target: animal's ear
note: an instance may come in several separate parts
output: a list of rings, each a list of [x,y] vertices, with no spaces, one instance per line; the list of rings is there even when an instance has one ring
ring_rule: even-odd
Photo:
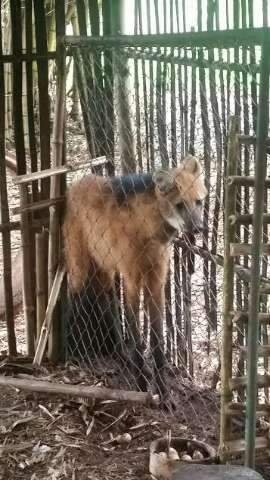
[[[202,168],[200,163],[198,159],[191,155],[187,155],[189,156],[185,157],[182,163],[183,168],[189,172],[190,173],[195,175],[195,174],[199,176],[202,172]]]
[[[175,184],[174,180],[174,176],[172,172],[160,169],[153,173],[153,180],[155,184],[158,188],[161,193],[164,194],[168,193],[174,188]]]

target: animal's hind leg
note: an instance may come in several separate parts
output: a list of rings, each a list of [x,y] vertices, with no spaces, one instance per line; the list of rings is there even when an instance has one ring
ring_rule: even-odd
[[[137,284],[137,290],[134,292],[131,288],[127,290],[127,302],[128,304],[127,319],[129,338],[129,344],[131,348],[132,352],[132,370],[134,371],[138,388],[143,391],[147,391],[147,382],[146,378],[144,374],[145,367],[144,362],[144,354],[143,343],[142,338],[140,334],[139,313],[140,299],[140,294],[139,281]]]
[[[163,274],[157,270],[150,273],[147,278],[145,292],[146,290],[146,300],[149,308],[150,324],[150,340],[151,350],[154,362],[154,373],[155,385],[161,398],[162,403],[167,400],[167,392],[165,376],[165,356],[164,349],[163,326],[163,316],[165,301],[164,287],[165,279]]]

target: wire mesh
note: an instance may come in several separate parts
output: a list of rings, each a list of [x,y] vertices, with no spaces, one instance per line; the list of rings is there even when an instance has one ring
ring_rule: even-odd
[[[229,115],[235,114],[239,117],[242,139],[239,155],[239,174],[252,175],[254,171],[254,143],[252,136],[256,127],[257,89],[259,77],[260,48],[239,48],[236,44],[234,49],[123,48],[72,48],[73,62],[70,75],[68,110],[72,111],[74,95],[80,101],[79,116],[85,126],[78,151],[67,160],[82,159],[82,152],[89,161],[89,168],[79,174],[80,179],[70,197],[71,216],[65,227],[66,246],[71,241],[78,260],[71,265],[84,279],[78,288],[69,292],[69,315],[66,324],[67,358],[92,369],[103,368],[105,372],[115,368],[114,385],[130,388],[156,388],[160,368],[168,397],[188,423],[195,420],[204,430],[207,422],[217,422],[218,396],[204,398],[205,393],[219,390],[220,357],[222,324],[224,179],[226,172],[227,128]],[[144,256],[148,238],[141,242],[140,230],[153,223],[149,208],[141,203],[142,196],[147,194],[147,181],[154,171],[178,168],[189,153],[199,159],[203,169],[202,177],[208,191],[202,216],[204,226],[203,233],[194,236],[193,232],[179,233],[171,242],[168,257],[162,264],[168,264],[168,274],[161,283],[165,293],[165,304],[159,314],[161,328],[156,343],[151,336],[153,326],[146,303],[147,293],[141,288],[137,316],[139,321],[134,328],[134,312],[130,312],[126,289],[129,280]],[[144,186],[136,184],[119,203],[112,200],[116,193],[108,190],[110,175],[143,174]],[[240,324],[234,333],[235,355],[233,365],[235,375],[243,375],[247,366],[239,352],[239,346],[245,345],[246,332]],[[241,276],[240,268],[236,277],[235,294],[235,310],[247,309],[249,285]],[[252,188],[239,188],[236,214],[251,213],[253,204]],[[159,246],[153,245],[151,263],[147,268],[156,275],[154,284],[159,284],[158,259]],[[249,243],[251,238],[251,225],[237,226],[237,239]],[[134,222],[138,225],[137,233],[126,242],[129,220],[134,233]],[[236,258],[236,264],[249,269],[249,258]],[[92,182],[88,174],[103,176],[105,180]],[[107,158],[103,164],[97,166],[95,158],[103,155]],[[157,365],[159,356],[153,353],[156,347],[165,362]],[[120,257],[116,258],[116,248],[124,242]],[[194,402],[190,400],[193,394],[187,395],[187,384],[196,397]],[[73,136],[67,134],[67,153]],[[78,218],[81,229],[76,232],[74,226]],[[113,269],[117,274],[112,283],[110,275]],[[138,246],[139,258],[131,255]],[[119,227],[121,218],[125,218],[123,230]],[[267,263],[264,259],[264,275],[267,276]],[[183,390],[185,400],[188,404],[188,411],[183,404]],[[262,340],[266,341],[267,332],[262,331]],[[68,182],[75,183],[72,173]],[[199,410],[204,406],[204,418]],[[98,257],[90,257],[93,250]],[[265,227],[265,239],[269,233]]]

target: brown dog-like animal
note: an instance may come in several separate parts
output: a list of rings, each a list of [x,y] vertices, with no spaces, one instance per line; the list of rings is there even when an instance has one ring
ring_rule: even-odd
[[[200,164],[196,158],[188,155],[179,167],[166,171],[160,170],[151,175],[132,175],[124,177],[105,178],[91,175],[74,184],[68,192],[66,214],[63,229],[65,254],[68,276],[68,282],[71,292],[79,293],[89,277],[89,271],[92,270],[91,276],[106,292],[113,288],[116,273],[120,273],[123,277],[127,302],[130,310],[128,316],[130,329],[136,354],[135,362],[138,375],[138,384],[141,389],[145,389],[147,385],[142,374],[143,356],[138,321],[140,291],[144,287],[145,303],[148,307],[151,327],[150,340],[154,362],[155,382],[160,394],[165,394],[164,371],[163,328],[164,290],[167,275],[170,243],[179,231],[197,232],[202,229],[203,201],[207,193]]]

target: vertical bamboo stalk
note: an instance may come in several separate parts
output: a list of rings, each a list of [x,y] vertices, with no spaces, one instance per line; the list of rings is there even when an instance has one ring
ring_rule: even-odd
[[[196,113],[196,92],[197,88],[196,81],[197,78],[196,73],[196,67],[192,67],[191,76],[191,97],[190,118],[190,132],[189,147],[189,151],[193,156],[195,153],[194,145],[195,139],[195,135]],[[192,59],[195,63],[196,57],[196,49],[193,49],[192,54]],[[192,28],[192,31],[194,31],[194,28]]]
[[[210,140],[211,136],[209,123],[208,106],[206,92],[206,84],[205,71],[203,68],[199,68],[200,98],[202,127],[204,148],[204,158],[205,182],[208,193],[210,190],[210,151],[211,153]],[[208,322],[208,331],[209,333],[210,319],[209,273],[209,264],[208,259],[204,259],[203,262],[204,288],[204,296],[205,310]],[[204,223],[203,248],[208,249],[209,237],[209,211],[210,207],[209,200],[209,193],[205,200],[203,223]],[[198,30],[201,31],[202,27],[202,7],[201,0],[198,0],[197,8],[198,12]],[[203,52],[199,50],[198,55],[198,59],[203,59]]]
[[[35,311],[35,305],[32,284],[32,272],[30,267],[32,264],[32,245],[30,231],[29,212],[21,212],[21,240],[23,259],[23,294],[24,314],[26,326],[26,334],[27,352],[30,356],[34,355],[35,343],[36,322]],[[28,188],[26,184],[20,184],[20,204],[21,208],[26,206],[29,202]]]
[[[152,171],[155,167],[155,159],[154,136],[154,74],[153,63],[151,60],[149,63],[149,137],[150,159],[150,167]],[[147,0],[147,24],[148,34],[151,34],[151,21],[150,4],[150,0]]]
[[[140,104],[139,81],[139,64],[138,66],[139,60],[134,57],[134,73],[135,93],[136,127],[136,147],[137,155],[139,170],[141,172],[143,171],[142,154],[141,131],[141,119]],[[135,0],[135,23],[134,34],[138,34],[138,0]]]
[[[46,311],[48,296],[48,273],[47,269],[48,261],[48,233],[45,229],[42,233],[36,233],[36,246],[35,250],[36,254],[36,303],[37,317],[36,340],[36,344],[38,343]]]
[[[240,79],[240,72],[233,72],[234,80],[234,112],[235,116],[239,118],[239,130],[241,130],[241,102]],[[240,0],[233,0],[233,21],[234,29],[238,29],[240,24]],[[242,308],[242,286],[241,282],[237,277],[236,282],[236,290],[237,308],[241,310]],[[237,196],[236,213],[241,214],[241,202],[242,204],[241,188],[238,188]],[[239,47],[236,46],[234,49],[234,60],[236,64],[239,64],[240,58],[239,51]],[[238,164],[238,175],[241,175],[242,169],[241,150],[240,153],[240,160]],[[241,230],[240,226],[236,226],[236,235],[240,242],[241,236]],[[240,261],[239,257],[236,261]]]
[[[174,280],[173,284],[174,292],[175,314],[175,318],[176,332],[174,332],[173,324],[170,333],[174,346],[176,338],[176,346],[182,348],[182,343],[180,339],[181,331],[181,302],[180,279],[180,251],[179,247],[175,245],[174,248],[173,262],[174,268]],[[171,96],[170,94],[171,102],[171,149],[172,167],[177,167],[177,139],[176,116],[177,107],[176,106],[176,75],[174,62],[172,61],[170,65],[171,73],[171,81],[170,86]],[[174,17],[173,6],[173,0],[170,0],[170,31],[172,34],[174,29],[173,22]],[[177,356],[178,347],[173,355],[173,359],[176,365],[178,361]],[[171,50],[172,57],[174,53],[174,47]]]
[[[92,65],[92,61],[89,53],[84,49],[78,50],[75,46],[74,51],[74,59],[77,67],[76,70],[77,76],[82,109],[86,133],[88,140],[89,152],[92,157],[97,156],[96,147],[96,120],[94,115],[94,107]],[[84,0],[76,0],[77,14],[77,18],[80,35],[87,35],[86,8]],[[75,29],[78,25],[74,25]]]
[[[185,147],[185,153],[186,155],[188,151],[189,141],[189,133],[188,112],[188,68],[185,64],[184,67],[184,86],[183,84],[184,90],[184,125]],[[184,34],[186,31],[186,0],[182,0],[182,7],[183,29]],[[185,48],[184,50],[184,54],[186,57],[187,53],[187,51]]]
[[[158,136],[159,149],[161,158],[161,163],[163,168],[168,168],[169,161],[168,156],[166,145],[166,121],[163,117],[164,112],[163,107],[164,96],[162,94],[163,89],[162,74],[162,65],[160,60],[157,60],[156,65],[156,116]],[[154,4],[155,6],[155,13],[156,31],[158,35],[160,32],[160,22],[159,7],[159,3],[155,0]],[[165,131],[165,136],[163,135]]]
[[[145,61],[146,60],[142,59],[142,72],[143,92],[144,114],[145,136],[145,143],[147,171],[151,170],[150,169],[150,161],[149,138],[149,115],[148,108],[147,85],[146,68]],[[138,13],[139,29],[139,33],[143,35],[142,18],[142,11],[141,0],[137,0],[138,4]]]
[[[106,155],[107,151],[106,146],[106,139],[104,134],[105,120],[105,112],[104,91],[103,78],[102,57],[102,53],[100,49],[96,49],[92,51],[93,73],[93,100],[92,104],[93,108],[93,114],[92,118],[95,123],[95,133],[96,155]],[[100,20],[98,2],[97,0],[89,0],[88,3],[90,20],[91,30],[91,35],[100,36]]]
[[[34,88],[33,83],[33,65],[32,61],[26,61],[26,73],[27,95],[27,110],[28,126],[29,144],[29,148],[31,163],[31,172],[37,171],[37,156],[36,137],[34,117],[34,105],[33,92]],[[26,42],[26,53],[31,54],[33,50],[32,11],[32,0],[25,0],[25,20]],[[38,201],[38,182],[32,182],[32,201]]]
[[[65,96],[65,83],[66,79],[65,70],[65,48],[61,42],[61,39],[65,33],[65,5],[64,0],[58,0],[56,7],[56,24],[57,46],[56,64],[57,72],[57,84],[56,101],[55,116],[53,130],[53,142],[52,140],[53,149],[52,162],[54,167],[61,166],[64,162],[64,151],[63,147],[64,141]],[[49,248],[48,269],[48,289],[50,294],[59,261],[60,251],[60,216],[59,211],[56,206],[50,208]],[[59,318],[57,322],[55,316],[49,339],[49,345],[48,356],[53,360],[57,359],[59,350],[60,332]],[[61,180],[60,176],[54,176],[51,181],[51,188],[50,197],[55,198],[61,194]]]
[[[229,382],[232,375],[232,326],[231,315],[234,305],[234,259],[230,255],[230,243],[234,242],[235,238],[235,228],[230,221],[230,215],[235,214],[236,206],[236,190],[234,185],[227,185],[225,195],[224,253],[223,295],[223,327],[221,369],[221,407],[220,430],[220,451],[221,459],[223,459],[223,454],[226,450],[226,442],[229,438],[230,432],[231,419],[226,413],[226,406],[231,400],[232,396]],[[237,171],[237,165],[239,148],[237,135],[238,131],[237,118],[231,117],[229,122],[228,143],[228,153],[226,177],[236,175]]]
[[[15,356],[17,352],[14,322],[13,297],[12,286],[12,273],[11,250],[11,242],[10,231],[7,230],[2,232],[3,273],[4,290],[5,312],[5,316],[7,328],[8,350],[10,356]],[[9,223],[9,216],[8,199],[6,177],[5,146],[5,93],[4,70],[3,64],[0,64],[0,208],[1,206],[0,217],[2,223]],[[0,57],[2,54],[2,28],[0,31]],[[0,26],[2,23],[2,18],[1,14],[2,10],[2,3],[0,0]]]
[[[74,61],[74,67],[76,78],[77,85],[80,101],[82,113],[87,144],[90,157],[95,157],[95,152],[93,138],[93,132],[91,126],[90,114],[88,107],[88,102],[86,86],[86,80],[84,75],[84,71],[82,57],[78,47],[75,47],[72,52]],[[71,20],[74,35],[78,35],[79,33],[78,23],[76,15],[72,15]]]
[[[34,354],[35,311],[33,293],[33,284],[34,286],[33,275],[32,248],[30,228],[30,215],[26,213],[21,216],[22,228],[21,236],[22,244],[23,270],[23,294],[24,312],[26,327],[26,331],[27,351],[30,356]],[[22,64],[18,62],[13,64],[13,105],[14,127],[14,133],[16,154],[17,166],[17,171],[18,175],[26,173],[26,163],[23,120],[22,97]],[[10,5],[13,47],[13,55],[19,55],[22,53],[22,27],[21,2],[12,0]],[[28,203],[28,192],[25,186],[21,188],[20,194],[21,204],[24,205]]]
[[[180,269],[180,248],[175,246],[174,258],[175,268],[175,307],[177,331],[177,361],[179,366],[187,365],[187,356],[184,323],[184,308],[186,296],[185,292],[186,284],[186,269],[183,261]],[[178,81],[179,112],[180,110],[180,138],[181,158],[183,158],[185,145],[184,144],[184,115],[183,92],[182,67],[179,63],[177,71]],[[178,0],[175,0],[175,4],[177,27],[177,32],[180,33],[180,21],[179,4]],[[182,51],[178,48],[179,57]],[[181,282],[181,272],[182,274],[182,285]],[[183,256],[183,249],[182,254]]]
[[[115,124],[114,115],[114,86],[113,63],[113,56],[112,49],[107,49],[104,53],[104,72],[105,76],[104,81],[105,105],[105,121],[106,143],[106,154],[110,161],[107,165],[106,168],[109,175],[114,175],[115,170],[114,161],[114,152],[115,148],[114,131]],[[108,35],[112,33],[112,29],[111,12],[112,5],[108,6],[104,1],[102,4],[103,24],[103,34]]]
[[[242,73],[243,95],[243,105],[242,109],[243,113],[243,121],[244,135],[250,135],[249,114],[249,106],[248,85],[247,68],[248,70],[247,61],[247,50],[243,48],[243,60],[244,68]],[[240,320],[237,331],[237,341],[240,346],[244,344],[244,340],[247,334],[246,323]],[[249,148],[246,144],[244,147],[244,175],[247,176],[250,174],[250,161]],[[250,206],[250,191],[249,187],[244,187],[244,213],[248,215]],[[247,23],[246,0],[242,0],[241,4],[242,16],[242,27],[246,29]],[[245,283],[244,286],[244,296],[243,303],[245,311],[248,310],[248,306],[249,284]],[[245,363],[242,357],[238,362],[238,375],[240,376],[244,375],[245,369]],[[245,243],[249,243],[249,226],[245,226],[243,235]],[[244,389],[240,389],[238,392],[240,402],[244,400]],[[245,256],[243,261],[245,268],[249,267],[249,260],[247,256]]]
[[[262,242],[262,236],[264,197],[266,169],[267,168],[266,147],[266,139],[268,134],[269,122],[269,79],[270,69],[269,42],[265,42],[262,47],[262,53],[260,79],[260,89],[256,149],[255,176],[255,195],[254,210],[255,212],[253,224],[252,253],[252,259],[251,268],[252,272],[249,305],[248,337],[247,388],[247,405],[246,428],[246,446],[245,465],[254,469],[255,457],[256,419],[257,389],[258,334],[258,328],[259,324],[258,320],[260,277],[260,266]]]
[[[216,75],[214,69],[210,69],[209,76],[209,80],[210,98],[214,128],[216,149],[216,181],[215,202],[213,212],[213,222],[211,239],[212,243],[212,249],[213,255],[216,255],[217,251],[218,234],[221,199],[222,175],[222,134],[220,122],[219,106],[216,91],[217,86],[216,83]],[[217,332],[217,293],[216,270],[216,262],[211,261],[210,266],[210,325],[213,330]],[[208,31],[212,31],[213,27],[215,10],[213,10],[211,2],[208,2]],[[209,60],[214,62],[214,50],[209,50]]]
[[[265,0],[263,0],[263,26],[266,27],[268,26],[268,2]],[[268,326],[263,324],[261,328],[262,332],[262,343],[267,346],[268,343]],[[262,275],[267,277],[268,263],[268,257],[263,255],[262,262]],[[263,295],[260,300],[261,304],[261,312],[267,312],[267,295]],[[268,242],[268,226],[267,224],[263,226],[263,242],[266,243]],[[264,197],[264,212],[268,212],[268,193],[265,188]],[[269,357],[264,356],[264,368],[265,372],[268,372],[269,366]],[[265,398],[269,401],[269,389],[267,386],[264,390]]]
[[[48,52],[47,45],[46,17],[45,12],[44,2],[40,2],[39,0],[34,0],[35,26],[36,49],[37,53],[43,57],[37,60],[38,83],[39,101],[39,113],[40,135],[40,159],[41,169],[45,169],[50,168],[50,114],[48,74],[48,60],[45,58]],[[41,182],[41,197],[45,199],[49,198],[50,190],[50,179],[43,179]]]

